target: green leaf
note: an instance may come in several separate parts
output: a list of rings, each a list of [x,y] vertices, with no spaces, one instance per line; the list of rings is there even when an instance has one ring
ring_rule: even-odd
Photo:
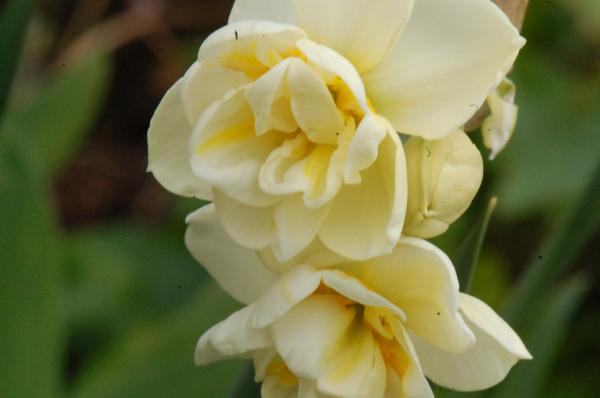
[[[193,363],[194,348],[199,335],[240,307],[212,282],[207,281],[198,291],[198,293],[190,303],[175,314],[158,322],[152,322],[134,331],[117,343],[93,366],[84,373],[70,395],[76,398],[135,398],[139,397],[152,398],[176,397],[180,398],[215,397],[224,397],[241,367],[240,361],[221,363],[201,368],[195,367]]]
[[[477,265],[490,219],[497,205],[497,198],[494,197],[489,200],[488,204],[483,211],[477,218],[476,222],[458,248],[452,259],[457,272],[461,291],[465,292],[469,292]]]
[[[521,328],[530,318],[528,309],[541,292],[548,290],[553,281],[570,266],[574,264],[581,252],[598,231],[600,227],[600,162],[585,191],[559,227],[549,238],[535,257],[534,261],[526,270],[524,275],[519,281],[504,311],[504,317],[514,327]]]
[[[230,398],[260,398],[261,396],[260,384],[256,383],[254,379],[255,374],[255,370],[252,362],[247,362],[239,373],[237,380],[228,396]]]
[[[28,149],[4,137],[0,143],[0,208],[2,212],[0,219],[0,337],[0,389],[3,398],[41,398],[53,396],[58,387],[62,362],[63,320],[60,303],[60,282],[61,240],[55,224],[47,182],[43,175],[37,170]]]
[[[555,362],[558,351],[571,327],[571,321],[589,287],[587,281],[581,277],[576,277],[563,285],[556,291],[549,289],[551,296],[541,305],[537,306],[537,314],[530,314],[535,321],[535,325],[526,338],[527,345],[533,356],[534,360],[521,363],[513,369],[507,380],[500,388],[496,398],[504,398],[523,397],[534,398],[543,396],[543,388],[547,378]]]
[[[110,74],[110,62],[106,56],[93,56],[65,68],[54,76],[27,103],[10,104],[0,129],[2,133],[16,137],[26,137],[31,144],[40,167],[49,169],[51,173],[58,172],[76,151],[98,115],[105,96]]]
[[[0,19],[0,115],[1,118],[9,97],[13,82],[18,66],[32,8],[32,0],[9,0],[1,10]]]

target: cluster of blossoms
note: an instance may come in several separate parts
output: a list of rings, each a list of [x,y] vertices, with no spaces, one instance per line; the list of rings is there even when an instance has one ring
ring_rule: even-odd
[[[513,87],[505,78],[525,40],[490,0],[236,0],[228,25],[208,37],[199,50],[198,60],[166,94],[151,123],[149,134],[149,170],[171,192],[214,202],[189,215],[186,243],[191,252],[227,292],[247,306],[206,332],[198,342],[195,358],[197,365],[229,358],[252,358],[264,398],[355,397],[433,397],[427,378],[444,387],[466,391],[483,389],[500,382],[519,359],[531,358],[520,339],[494,311],[476,298],[460,293],[455,268],[447,256],[425,239],[440,235],[468,208],[481,184],[484,166],[480,153],[462,129],[486,100],[492,114],[484,123],[484,140],[494,157],[510,137],[516,116]]]

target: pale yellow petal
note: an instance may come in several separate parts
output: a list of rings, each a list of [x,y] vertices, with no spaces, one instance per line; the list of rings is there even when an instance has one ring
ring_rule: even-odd
[[[258,250],[268,247],[274,238],[275,234],[274,211],[274,207],[254,207],[246,205],[228,196],[219,190],[214,190],[214,202],[217,212],[217,216],[223,227],[235,242],[249,249]]]
[[[288,84],[292,111],[299,126],[313,143],[336,145],[339,134],[344,126],[341,114],[338,110],[331,94],[328,88],[317,73],[300,60],[292,60],[288,68]]]
[[[257,328],[267,327],[278,320],[287,313],[295,306],[313,293],[319,286],[321,282],[321,273],[309,266],[297,266],[284,274],[274,283],[256,303],[257,309],[253,315],[251,321],[252,327]]]
[[[391,252],[400,236],[404,219],[406,207],[406,166],[402,145],[394,133],[390,133],[382,142],[379,148],[379,155],[377,161],[361,174],[362,182],[356,185],[346,185],[338,194],[332,202],[332,206],[328,217],[319,234],[322,241],[329,249],[345,257],[355,260],[363,260]]]
[[[489,388],[501,382],[518,360],[531,359],[531,356],[518,336],[495,312],[484,303],[473,297],[461,293],[461,310],[464,314],[466,322],[476,336],[476,343],[466,351],[461,353],[449,353],[419,340],[416,346],[426,375],[437,384],[459,391],[474,391]]]
[[[212,199],[211,186],[208,182],[202,181],[192,172],[189,162],[189,142],[192,131],[192,126],[187,119],[181,97],[183,82],[180,80],[171,87],[162,100],[150,122],[148,133],[148,171],[152,173],[162,186],[175,194],[208,200]]]
[[[278,133],[270,133],[257,136],[254,129],[254,120],[251,109],[246,101],[242,90],[237,90],[229,93],[221,100],[214,103],[203,113],[194,130],[190,143],[190,164],[196,176],[209,182],[232,198],[251,206],[268,206],[278,202],[279,198],[262,191],[259,186],[259,175],[260,169],[269,155],[278,146]]]
[[[378,116],[370,113],[365,116],[360,123],[352,140],[349,146],[344,173],[346,183],[351,183],[355,184],[361,182],[360,172],[368,168],[376,161],[379,150],[379,146],[385,137],[388,130],[386,123]]]
[[[209,329],[199,340],[196,346],[194,358],[196,365],[205,365],[222,360],[249,357],[252,351],[266,348],[274,344],[267,329],[253,329],[248,326],[250,318],[255,310],[254,305],[250,305],[236,312],[226,319]]]
[[[329,0],[325,1],[315,0],[292,0],[298,25],[305,30],[310,38],[333,49],[342,54],[355,65],[359,71],[364,71],[378,64],[395,42],[407,23],[413,6],[413,1],[381,0],[374,1],[364,0]]]
[[[308,39],[300,39],[296,44],[299,49],[308,59],[308,62],[327,76],[322,76],[329,85],[335,83],[334,77],[339,78],[350,90],[355,99],[364,113],[369,112],[368,102],[364,86],[360,75],[354,65],[337,52],[328,47]]]
[[[458,280],[453,266],[446,254],[427,241],[413,238],[401,238],[393,252],[389,255],[378,257],[366,262],[362,271],[357,277],[373,290],[400,308],[406,315],[407,320],[405,324],[407,329],[422,337],[431,343],[449,351],[456,352],[464,351],[474,343],[474,337],[459,313],[459,295]]]
[[[286,132],[293,132],[298,129],[298,125],[295,120],[290,106],[289,93],[287,85],[287,72],[289,64],[292,62],[293,58],[281,62],[274,67],[247,88],[245,92],[246,97],[254,113],[256,134],[260,135],[272,130],[276,130]]]
[[[275,255],[279,262],[285,262],[297,255],[307,247],[315,238],[329,211],[329,207],[325,206],[315,209],[310,209],[306,207],[300,194],[285,197],[280,204],[275,207],[274,216],[276,228],[276,237],[273,243],[272,248]]]
[[[293,24],[296,23],[291,0],[235,0],[229,19],[229,23],[247,20],[248,21],[268,21]]]
[[[185,108],[186,114],[191,125],[195,125],[202,113],[214,102],[221,99],[229,91],[240,87],[250,82],[245,74],[227,69],[217,65],[213,65],[199,62],[195,62],[188,70],[183,79],[183,84],[181,92],[183,104]]]
[[[441,138],[467,122],[477,111],[492,88],[499,84],[509,70],[525,41],[503,12],[492,1],[470,0],[420,0],[415,2],[413,11],[406,29],[394,47],[383,61],[363,76],[368,95],[377,112],[385,116],[399,132],[431,139]]]
[[[323,362],[329,352],[340,342],[355,316],[355,309],[346,306],[336,296],[323,294],[312,296],[295,306],[280,319],[274,323],[271,329],[273,339],[278,352],[292,373],[300,378],[317,379],[325,363]]]
[[[369,289],[358,279],[339,270],[322,270],[322,279],[323,283],[342,296],[366,307],[383,308],[389,309],[392,313],[401,319],[406,321],[406,316],[401,309],[377,293]]]
[[[276,280],[277,276],[263,265],[256,252],[245,248],[233,241],[220,224],[217,218],[214,205],[210,204],[189,215],[186,220],[188,226],[185,236],[185,242],[188,249],[194,257],[200,263],[228,294],[244,304],[248,304],[257,300]]]

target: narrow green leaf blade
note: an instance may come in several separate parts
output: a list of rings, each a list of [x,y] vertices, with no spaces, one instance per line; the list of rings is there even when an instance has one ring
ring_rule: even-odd
[[[559,227],[549,238],[536,255],[531,265],[527,267],[524,275],[519,281],[504,311],[504,318],[514,327],[520,328],[529,319],[528,309],[530,303],[534,302],[540,291],[546,291],[553,280],[575,262],[582,251],[600,228],[600,162],[585,191]]]
[[[0,19],[0,118],[4,110],[8,100],[20,58],[27,28],[32,8],[32,0],[9,0],[1,10]]]
[[[192,299],[190,303],[175,314],[156,322],[152,322],[134,331],[117,343],[97,361],[95,365],[85,371],[70,395],[75,398],[128,398],[137,397],[154,398],[175,397],[182,398],[213,397],[222,397],[226,396],[233,380],[241,368],[239,361],[220,363],[200,368],[193,364],[194,347],[201,334],[233,312],[240,306],[226,295],[215,283],[208,281],[199,288],[197,296]]]
[[[569,330],[572,319],[589,287],[588,282],[582,277],[576,277],[559,288],[542,306],[538,306],[540,315],[530,314],[536,321],[534,327],[527,335],[526,341],[529,349],[534,358],[532,361],[524,362],[515,367],[504,384],[500,388],[496,398],[504,398],[523,397],[534,398],[543,396],[543,387],[556,359],[557,354]]]
[[[46,179],[35,168],[26,147],[22,147],[11,141],[0,139],[0,208],[2,212],[0,219],[0,339],[0,395],[4,398],[43,398],[53,396],[59,386],[63,335],[63,318],[60,308],[60,266],[61,240],[55,224]]]
[[[0,128],[3,134],[18,137],[27,136],[28,141],[34,143],[33,148],[40,168],[49,169],[51,173],[56,173],[72,156],[97,117],[104,99],[110,75],[110,59],[105,56],[93,56],[66,68],[52,77],[31,100],[25,103],[10,104]]]
[[[469,292],[481,251],[489,223],[497,204],[497,197],[492,197],[489,201],[483,212],[478,217],[475,224],[471,229],[463,241],[458,248],[452,260],[457,272],[461,291],[465,292]]]

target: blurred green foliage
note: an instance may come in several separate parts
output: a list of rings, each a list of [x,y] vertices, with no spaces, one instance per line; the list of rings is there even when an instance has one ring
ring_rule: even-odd
[[[0,397],[58,397],[199,397],[256,396],[247,364],[232,362],[197,369],[192,360],[195,341],[203,331],[238,308],[206,275],[185,250],[182,237],[184,215],[201,204],[192,200],[174,200],[162,225],[139,225],[128,219],[118,222],[100,222],[85,228],[66,231],[61,227],[51,188],[67,163],[73,159],[105,108],[114,64],[112,53],[87,56],[65,67],[57,65],[34,86],[33,95],[8,97],[17,66],[31,2],[14,0],[5,3],[0,16],[0,51],[3,55],[0,78],[0,123],[0,342]],[[591,286],[598,286],[595,270],[578,267],[581,255],[594,239],[598,243],[600,173],[598,169],[600,141],[600,73],[599,38],[600,15],[596,0],[578,0],[565,4],[532,0],[524,32],[530,42],[519,59],[512,77],[517,84],[520,119],[514,139],[496,161],[486,164],[488,181],[469,213],[437,243],[454,257],[465,289],[474,274],[472,292],[500,310],[522,335],[536,360],[516,366],[503,385],[484,393],[462,394],[439,390],[439,396],[593,398],[600,389],[598,358],[588,354],[600,350],[596,334],[600,321],[594,305],[581,307]],[[523,278],[513,272],[527,263],[512,264],[504,241],[517,239],[513,244],[530,259]],[[521,222],[541,225],[546,244],[539,237],[518,242]],[[489,220],[488,198],[495,194],[499,198],[496,217]]]

